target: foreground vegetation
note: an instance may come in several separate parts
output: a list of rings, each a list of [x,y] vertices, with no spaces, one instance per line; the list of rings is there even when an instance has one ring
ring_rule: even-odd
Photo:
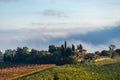
[[[26,65],[28,64],[11,64],[11,66],[10,64],[8,68],[8,66],[4,66],[5,67],[0,68],[0,80],[11,80],[15,79],[19,77],[25,76],[39,71],[52,67],[56,66],[55,65],[51,65],[47,64],[46,65],[36,64]],[[7,65],[9,63],[5,64]],[[1,65],[2,67],[2,64]]]
[[[60,66],[56,68],[42,72],[41,74],[41,72],[33,75],[32,76],[28,76],[23,78],[17,79],[20,80],[120,80],[120,63],[119,61],[120,59],[113,59],[109,60],[101,61],[96,63],[92,63],[76,64],[68,65]]]

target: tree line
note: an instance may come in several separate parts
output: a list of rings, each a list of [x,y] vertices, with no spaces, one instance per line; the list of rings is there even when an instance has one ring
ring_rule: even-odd
[[[35,49],[31,49],[30,52],[28,47],[18,47],[18,48],[13,50],[9,49],[5,50],[4,57],[4,62],[9,62],[18,63],[35,64],[33,63],[37,64],[35,63],[44,64],[62,64],[69,63],[73,63],[74,58],[73,60],[72,57],[73,56],[75,55],[75,46],[73,45],[70,47],[67,46],[67,42],[65,40],[65,43],[58,47],[54,45],[50,45],[48,51],[41,50],[41,51]]]
[[[27,47],[18,47],[18,48],[13,50],[9,49],[5,50],[4,55],[3,53],[4,57],[4,62],[20,63],[31,64],[59,64],[57,65],[62,64],[67,64],[65,63],[70,64],[77,63],[78,61],[77,62],[78,57],[82,56],[80,55],[79,56],[76,52],[76,50],[82,50],[83,48],[83,46],[81,44],[77,46],[77,47],[76,49],[73,43],[71,46],[67,46],[67,42],[65,40],[64,44],[60,45],[62,46],[49,45],[49,47],[48,51],[41,50],[41,51],[34,49],[29,50],[29,48]],[[87,54],[83,56],[82,55],[83,60],[92,60],[99,56],[105,56],[113,58],[116,56],[120,56],[120,49],[115,49],[115,45],[110,45],[109,48],[109,50],[105,50],[101,51],[102,52],[97,51],[94,53],[87,53]],[[0,53],[1,54],[2,54],[1,50]]]
[[[103,57],[115,58],[120,56],[120,49],[116,49],[115,50],[116,46],[112,44],[108,47],[108,50],[103,50],[100,52],[101,51],[97,51],[93,53],[89,53],[84,56],[84,61],[93,61],[98,58]]]

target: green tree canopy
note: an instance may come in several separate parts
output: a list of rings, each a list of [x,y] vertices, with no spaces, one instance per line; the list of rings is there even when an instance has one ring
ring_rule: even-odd
[[[52,53],[56,51],[57,50],[55,46],[56,45],[51,45],[50,44],[49,49],[48,51]]]

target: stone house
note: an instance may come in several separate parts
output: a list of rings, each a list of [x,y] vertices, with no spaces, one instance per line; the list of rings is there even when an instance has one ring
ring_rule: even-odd
[[[76,53],[78,62],[82,61],[84,57],[87,53],[87,50],[85,49],[79,49],[81,50],[77,49],[75,51]]]
[[[85,56],[87,54],[87,50],[85,49],[79,49],[81,50],[76,49],[75,51],[77,55],[78,53],[79,57],[81,54],[81,56]]]

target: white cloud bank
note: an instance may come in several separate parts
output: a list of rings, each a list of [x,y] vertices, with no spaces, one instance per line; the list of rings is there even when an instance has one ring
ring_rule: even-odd
[[[2,50],[2,51],[6,49],[12,48],[13,49],[17,48],[18,46],[22,47],[23,46],[27,46],[31,48],[35,48],[40,50],[43,49],[47,49],[50,44],[61,45],[66,39],[69,43],[73,44],[72,43],[76,45],[79,44],[83,44],[84,48],[88,50],[88,52],[92,52],[100,50],[100,51],[104,49],[108,49],[108,47],[110,44],[114,44],[118,47],[120,47],[119,45],[120,43],[120,37],[114,35],[120,34],[119,33],[119,27],[112,27],[98,28],[92,27],[94,28],[84,27],[71,28],[65,27],[59,27],[61,26],[60,23],[58,27],[56,24],[56,27],[52,27],[54,26],[49,24],[49,28],[47,25],[46,28],[43,24],[43,27],[39,28],[24,29],[16,30],[1,30],[0,33],[0,44],[3,46],[0,46],[0,50]],[[98,39],[104,40],[102,41],[98,41],[97,44],[95,44],[96,40]],[[107,35],[105,37],[104,36],[104,34],[109,34],[110,32],[110,35]],[[100,36],[94,36],[99,33]],[[111,37],[109,36],[115,36],[116,37]],[[106,38],[104,38],[107,36],[109,37]],[[109,40],[106,42],[104,42],[107,40]],[[53,25],[55,26],[55,24]],[[113,35],[111,35],[112,33]],[[92,38],[90,37],[92,36]],[[108,38],[110,39],[106,39]],[[113,30],[115,31],[112,31]],[[114,33],[115,32],[117,33]],[[91,34],[92,32],[92,35]],[[83,39],[84,38],[86,39]]]

